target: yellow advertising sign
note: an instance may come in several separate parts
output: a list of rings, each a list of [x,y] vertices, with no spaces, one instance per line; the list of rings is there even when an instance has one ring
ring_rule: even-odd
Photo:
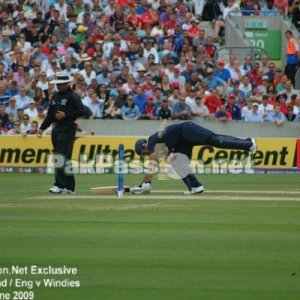
[[[297,140],[290,138],[257,138],[257,152],[253,158],[253,168],[266,168],[270,169],[275,168],[292,168],[294,164],[296,152],[296,148]],[[214,161],[225,160],[229,161],[236,160],[242,160],[246,159],[249,155],[249,151],[239,150],[230,150],[220,149],[209,146],[198,146],[194,147],[193,154],[193,159],[199,159],[203,161],[205,165],[209,165]]]
[[[47,136],[40,139],[34,136],[0,136],[0,167],[38,167],[45,167],[47,164],[47,157],[52,151],[51,137]],[[81,155],[85,155],[88,160],[92,160],[100,155],[117,157],[119,143],[123,143],[125,149],[124,154],[125,160],[128,161],[138,158],[134,151],[134,145],[137,137],[117,136],[110,137],[106,136],[85,136],[77,138],[74,144],[72,159],[78,161]],[[257,138],[258,150],[254,157],[253,167],[255,168],[282,169],[294,168],[297,139],[277,138]],[[209,166],[215,161],[223,161],[244,160],[249,156],[249,151],[219,149],[208,146],[196,146],[193,152],[193,160],[202,161],[205,166]]]

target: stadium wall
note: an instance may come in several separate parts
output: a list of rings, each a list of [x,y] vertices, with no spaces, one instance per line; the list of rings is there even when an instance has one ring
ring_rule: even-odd
[[[286,122],[283,126],[279,127],[274,123],[270,122],[258,123],[248,123],[241,121],[220,122],[218,121],[209,121],[202,118],[195,118],[194,122],[220,134],[226,134],[241,137],[269,137],[292,138],[298,138],[300,135],[300,122]],[[118,135],[133,136],[150,135],[157,131],[161,125],[160,121],[152,121],[143,120],[142,122],[138,120],[125,122],[121,120],[81,120],[80,124],[83,130],[90,134],[110,136]],[[167,125],[179,122],[177,121],[169,121]]]

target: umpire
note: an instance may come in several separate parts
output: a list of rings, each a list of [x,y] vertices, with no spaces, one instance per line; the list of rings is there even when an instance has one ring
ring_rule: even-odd
[[[42,137],[42,132],[52,124],[53,128],[51,134],[51,138],[54,150],[52,151],[57,155],[62,155],[65,161],[71,159],[72,150],[75,138],[76,130],[77,127],[75,123],[76,119],[84,115],[84,107],[80,97],[71,89],[70,84],[73,78],[63,72],[57,72],[55,80],[51,81],[52,84],[56,84],[58,92],[55,92],[50,102],[46,118],[41,125],[38,133],[38,137]],[[74,193],[75,189],[75,181],[74,174],[66,174],[63,167],[55,168],[55,183],[49,190],[49,192],[57,194],[62,193]]]
[[[159,158],[162,145],[166,154],[173,153],[169,156],[169,160],[175,171],[182,179],[188,188],[188,190],[184,194],[188,195],[202,193],[204,189],[202,184],[191,171],[189,164],[192,154],[193,147],[197,145],[208,145],[219,148],[230,149],[237,149],[249,151],[253,154],[256,152],[256,143],[254,138],[242,139],[226,135],[219,135],[207,129],[192,122],[185,122],[178,124],[170,125],[165,128],[164,132],[158,132],[150,136],[148,140],[142,139],[136,141],[135,148],[136,153],[141,156],[149,155],[150,160],[158,160]],[[131,192],[136,193],[145,193],[150,192],[152,175],[147,173],[144,177],[142,184],[131,189]]]

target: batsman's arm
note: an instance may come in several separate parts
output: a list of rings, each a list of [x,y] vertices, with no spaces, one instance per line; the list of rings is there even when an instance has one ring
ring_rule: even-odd
[[[154,162],[158,162],[158,158],[156,152],[154,152],[149,155],[149,167],[148,169],[149,171],[152,170],[151,165],[152,160]],[[148,172],[150,173],[146,173],[143,178],[142,183],[150,183],[151,185],[153,175],[152,172]]]
[[[152,180],[152,175],[153,177],[151,170],[153,170],[151,164],[153,164],[157,162],[157,158],[155,152],[154,152],[150,154],[149,159],[149,165],[147,169],[149,172],[145,174],[142,181],[139,185],[135,185],[134,187],[130,188],[130,192],[134,194],[146,194],[151,192],[152,188],[151,184]]]

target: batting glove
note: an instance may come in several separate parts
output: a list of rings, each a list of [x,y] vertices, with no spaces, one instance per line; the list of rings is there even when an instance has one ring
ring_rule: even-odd
[[[134,194],[149,194],[151,191],[152,190],[151,183],[142,183],[142,184],[134,186],[135,187],[130,188],[130,192]]]

